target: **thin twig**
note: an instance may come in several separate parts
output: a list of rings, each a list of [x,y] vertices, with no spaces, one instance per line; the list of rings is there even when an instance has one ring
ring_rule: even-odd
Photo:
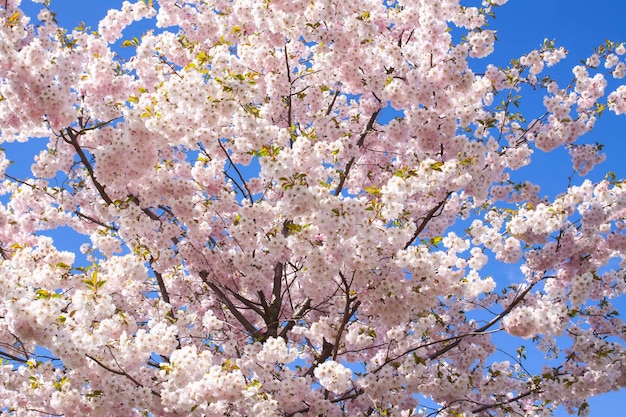
[[[362,147],[366,136],[373,128],[375,122],[381,110],[379,107],[371,116],[364,130],[361,134],[357,143],[358,148]],[[335,188],[334,196],[338,196],[341,192],[343,188],[344,184],[355,161],[354,155],[349,161],[346,166],[344,172],[340,174],[340,181],[336,189]]]
[[[78,210],[75,210],[73,213],[77,215],[79,217],[83,219],[91,222],[100,226],[114,231],[118,231],[118,228],[114,226],[105,224],[104,222],[98,220],[93,218],[93,217],[86,215]]]
[[[488,330],[506,316],[513,308],[523,300],[526,295],[533,287],[537,283],[535,282],[523,291],[500,313],[489,322],[480,328],[472,332],[437,340],[422,344],[418,346],[410,348],[399,354],[393,357],[386,359],[384,363],[377,367],[372,373],[377,373],[387,365],[417,350],[431,346],[448,342],[453,342],[427,356],[429,360],[433,360],[453,349],[459,345],[462,340],[467,337],[478,336],[482,336],[492,332],[496,332],[499,330]]]
[[[280,336],[281,337],[286,340],[287,338],[287,333],[295,326],[296,322],[302,318],[311,307],[311,299],[307,297],[300,305],[292,317],[281,331]]]
[[[244,187],[246,192],[242,189],[234,179],[224,170],[224,174],[228,176],[237,186],[245,197],[249,200],[252,205],[253,202],[252,194],[248,188],[247,184],[243,176],[238,168],[231,158],[224,146],[222,145],[221,140],[217,140],[218,144],[224,153],[226,157],[237,174]]]
[[[100,361],[94,357],[86,353],[85,356],[93,361],[101,367],[111,373],[122,376],[126,377],[138,387],[143,388],[144,386],[131,376],[125,371],[121,368],[114,357],[113,358],[116,363],[121,370],[116,370],[111,368]],[[150,391],[154,396],[160,397],[160,394],[153,390]]]
[[[441,201],[434,207],[423,217],[423,221],[418,226],[415,232],[409,241],[405,245],[403,249],[405,250],[416,240],[419,235],[425,228],[430,220],[434,217],[436,217],[436,212],[442,209],[448,199],[452,193],[451,192],[446,195],[446,198]]]

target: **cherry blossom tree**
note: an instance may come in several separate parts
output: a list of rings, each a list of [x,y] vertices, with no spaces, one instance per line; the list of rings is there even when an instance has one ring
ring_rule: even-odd
[[[139,1],[109,12],[96,28],[61,29],[47,1],[36,18],[21,11],[19,0],[4,0],[0,10],[0,129],[2,142],[46,141],[47,147],[32,160],[32,175],[20,178],[8,173],[9,155],[1,151],[0,262],[0,404],[2,415],[301,416],[464,416],[547,415],[559,405],[585,416],[589,408],[586,398],[626,386],[624,325],[612,303],[626,291],[626,187],[614,174],[597,183],[581,178],[603,159],[601,146],[579,143],[603,112],[626,113],[625,44],[608,41],[574,69],[570,80],[553,80],[547,73],[567,52],[549,40],[503,68],[484,63],[497,40],[487,23],[506,0],[485,0],[480,7],[461,5],[459,0],[291,1],[287,0]],[[535,183],[513,181],[515,173],[532,162],[534,152],[568,148],[577,177],[555,198],[542,198]],[[89,241],[73,251],[61,250],[48,232],[60,229]],[[519,265],[517,283],[484,272],[486,263]],[[525,116],[516,109],[527,94],[543,97],[543,108]],[[124,39],[123,30],[140,19],[155,27],[138,38]],[[532,345],[552,359],[537,371],[526,362]],[[509,338],[513,347],[501,353],[500,338]]]

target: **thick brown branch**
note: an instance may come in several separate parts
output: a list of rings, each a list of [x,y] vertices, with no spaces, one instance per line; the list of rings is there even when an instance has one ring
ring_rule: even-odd
[[[259,330],[254,327],[243,315],[239,310],[217,285],[211,282],[208,278],[208,271],[201,271],[199,274],[204,283],[215,293],[220,300],[228,309],[235,318],[246,330],[252,337],[256,339],[260,336]]]
[[[93,168],[87,156],[78,142],[78,138],[81,132],[75,132],[72,128],[68,128],[61,132],[61,136],[65,142],[73,146],[81,161],[87,170],[92,181],[102,199],[108,204],[112,204],[113,202],[106,192],[104,186],[98,182],[94,174]]]
[[[154,258],[150,258],[150,266],[155,276],[163,301],[170,305],[171,305],[169,295],[167,290],[161,273],[155,270],[151,265],[155,262]],[[171,310],[173,316],[173,309],[172,311]]]
[[[130,200],[131,201],[137,206],[151,219],[157,221],[159,220],[159,217],[148,208],[145,208],[141,207],[140,202],[138,198],[132,194],[129,194],[128,196]]]
[[[282,283],[284,267],[284,263],[278,262],[275,266],[274,271],[273,284],[272,299],[265,313],[264,318],[267,327],[267,331],[265,337],[276,337],[278,333],[279,317],[280,311],[282,304]]]
[[[252,310],[260,316],[262,317],[263,316],[263,312],[259,307],[257,303],[253,302],[250,300],[241,295],[234,290],[229,288],[225,289],[234,297],[248,308]]]
[[[323,337],[322,351],[317,355],[316,355],[315,359],[304,375],[309,376],[313,375],[315,369],[333,355],[333,351],[334,345],[327,341],[325,337]]]
[[[332,100],[327,109],[325,115],[327,116],[331,113],[332,109],[333,108],[337,98],[340,93],[340,91],[341,90],[337,89],[334,94]]]
[[[22,363],[26,363],[27,361],[27,359],[21,358],[14,355],[8,353],[4,351],[0,351],[0,357],[3,357],[12,360]]]

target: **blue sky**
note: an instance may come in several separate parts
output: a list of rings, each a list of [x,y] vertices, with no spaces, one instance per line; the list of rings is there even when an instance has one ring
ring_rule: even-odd
[[[608,40],[626,42],[626,0],[596,0],[592,2],[585,0],[510,0],[508,4],[496,10],[497,18],[489,23],[491,28],[497,30],[498,43],[494,54],[486,59],[475,61],[476,72],[480,72],[487,64],[506,65],[510,60],[539,47],[545,38],[556,40],[557,46],[564,46],[569,52],[569,58],[556,67],[546,70],[564,85],[572,78],[571,68],[592,53],[594,47]],[[605,145],[606,160],[586,177],[595,180],[602,179],[607,171],[614,171],[618,178],[626,178],[626,116],[617,117],[606,111],[599,120],[594,131],[580,139],[582,143],[600,142]],[[547,154],[540,152],[535,153],[535,162],[520,173],[518,179],[525,176],[542,186],[543,193],[552,197],[566,188],[568,174],[572,171],[567,152],[562,150]],[[61,25],[71,29],[83,21],[95,31],[99,19],[104,16],[108,8],[119,7],[122,1],[114,0],[93,1],[69,0],[53,0],[51,5]],[[611,393],[591,400],[591,417],[619,414],[619,406],[626,404],[626,391]],[[542,115],[544,110],[541,106],[540,94],[537,100],[522,103],[527,120]],[[41,6],[24,0],[24,8],[28,11],[35,11]],[[574,177],[575,184],[581,182],[582,178]],[[626,303],[622,303],[623,309],[626,313]],[[563,411],[556,416],[566,416]],[[32,152],[36,153],[35,147],[31,147]]]
[[[607,40],[626,43],[626,0],[511,0],[496,11],[498,17],[490,23],[491,28],[497,30],[498,41],[493,55],[477,63],[480,67],[483,63],[505,64],[510,60],[538,47],[546,39],[555,39],[557,46],[562,46],[569,51],[568,58],[556,67],[546,69],[565,85],[572,77],[571,68],[593,52],[593,48]],[[607,171],[614,171],[619,178],[626,178],[626,164],[623,159],[626,154],[626,117],[605,113],[599,119],[594,131],[580,139],[581,144],[599,142],[605,145],[606,160],[586,177],[595,180],[601,180]],[[564,190],[572,170],[566,151],[562,150],[546,154],[539,151],[534,156],[533,164],[520,173],[540,184],[544,194],[551,196]],[[591,408],[591,417],[603,417],[609,415],[621,415],[626,404],[626,390],[593,398],[589,401]],[[526,103],[524,109],[527,119],[531,119],[541,114],[544,109],[539,106],[533,107]],[[569,415],[564,411],[558,410],[557,417]],[[626,313],[626,303],[621,302],[622,311]],[[578,183],[583,180],[576,176],[573,182]]]

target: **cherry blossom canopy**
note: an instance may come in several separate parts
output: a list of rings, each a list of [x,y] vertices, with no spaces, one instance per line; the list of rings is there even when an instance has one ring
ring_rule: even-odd
[[[583,415],[588,411],[587,397],[626,386],[624,325],[612,303],[626,291],[626,188],[613,175],[598,183],[582,179],[548,201],[533,183],[512,181],[511,174],[530,163],[535,150],[569,149],[577,175],[583,176],[604,159],[599,145],[577,143],[603,111],[626,114],[625,44],[608,42],[573,70],[573,80],[552,80],[548,69],[564,58],[567,51],[550,41],[501,69],[490,64],[479,73],[470,69],[468,58],[485,58],[494,50],[495,34],[485,23],[505,0],[484,0],[482,7],[465,7],[457,0],[291,1],[287,0],[139,1],[109,12],[96,28],[62,29],[56,22],[53,2],[32,19],[20,9],[20,0],[5,0],[0,8],[0,132],[2,142],[46,141],[47,147],[32,160],[32,174],[21,179],[11,174],[8,150],[0,152],[0,358],[0,405],[3,415],[160,416],[475,416],[543,415],[561,404]],[[539,117],[527,120],[516,107],[526,93],[545,95]],[[89,240],[74,252],[60,249],[48,232],[58,230]],[[517,282],[483,272],[487,262],[520,265]],[[553,360],[537,373],[528,367],[525,347],[535,345]],[[144,19],[154,27],[139,38],[124,39],[124,28]],[[504,355],[498,348],[503,337],[510,341]],[[117,53],[123,46],[133,57],[124,60]]]

